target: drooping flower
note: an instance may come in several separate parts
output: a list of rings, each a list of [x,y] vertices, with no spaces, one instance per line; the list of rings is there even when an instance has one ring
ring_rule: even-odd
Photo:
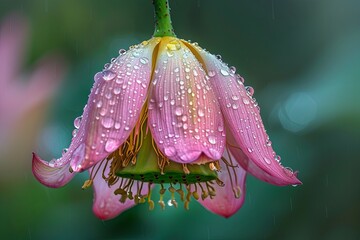
[[[105,66],[104,70],[94,76],[95,81],[82,117],[75,119],[74,124],[76,128],[69,149],[58,159],[47,162],[33,154],[33,173],[40,182],[49,187],[61,187],[70,181],[76,172],[89,170],[90,177],[83,187],[85,188],[93,184],[95,192],[94,212],[101,219],[113,218],[126,209],[139,203],[148,202],[150,209],[154,208],[152,197],[152,186],[160,184],[160,199],[158,203],[165,209],[164,195],[167,189],[171,196],[168,204],[178,206],[175,195],[178,194],[185,207],[189,208],[190,199],[194,198],[210,211],[226,217],[233,215],[243,204],[245,193],[245,180],[247,171],[262,180],[276,185],[301,184],[294,172],[282,166],[272,147],[263,125],[252,88],[244,86],[243,78],[219,59],[194,43],[176,38],[170,29],[165,29],[163,34],[155,34],[153,38],[131,47],[128,51],[120,50],[120,55]],[[160,1],[160,8],[156,8],[156,16],[161,7],[167,9],[167,1]],[[161,21],[157,26],[161,29]]]

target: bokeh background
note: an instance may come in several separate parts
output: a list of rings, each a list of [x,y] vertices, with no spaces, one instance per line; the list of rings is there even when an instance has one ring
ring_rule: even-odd
[[[61,77],[56,88],[51,95],[24,111],[1,135],[3,140],[0,146],[0,237],[4,239],[360,239],[360,189],[359,185],[360,151],[360,1],[352,0],[170,0],[175,31],[179,37],[195,41],[215,54],[221,54],[224,61],[236,67],[238,72],[245,77],[245,83],[254,87],[255,96],[261,107],[261,113],[274,147],[281,156],[283,164],[299,171],[303,186],[276,187],[260,181],[252,176],[248,176],[246,201],[242,209],[228,220],[208,212],[195,202],[191,202],[190,211],[168,207],[164,212],[157,207],[151,212],[147,210],[147,205],[134,207],[111,221],[100,221],[91,213],[92,189],[81,191],[81,186],[88,174],[80,174],[68,185],[60,189],[48,189],[37,182],[31,172],[31,152],[36,151],[47,160],[60,155],[62,149],[68,146],[73,128],[73,120],[81,114],[93,82],[93,75],[102,69],[103,65],[118,54],[118,50],[150,38],[153,32],[153,12],[151,0],[109,0],[105,1],[85,0],[0,0],[0,21],[10,14],[22,15],[29,27],[25,44],[26,48],[18,81],[29,82],[27,77],[38,65],[39,60],[45,56],[54,54],[60,70],[48,78]],[[14,101],[3,99],[12,109],[18,107]],[[0,111],[0,119],[7,118],[7,110]],[[0,65],[6,66],[7,61],[3,60]]]

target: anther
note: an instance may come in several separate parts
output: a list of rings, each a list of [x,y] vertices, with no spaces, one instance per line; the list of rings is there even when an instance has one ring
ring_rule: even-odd
[[[92,179],[88,179],[90,180],[86,180],[83,185],[82,188],[84,190],[88,188],[92,185],[93,181]]]
[[[151,187],[151,183],[149,183],[148,186],[148,198],[149,210],[153,210],[154,208],[154,203],[151,199],[152,190]]]
[[[183,170],[185,174],[190,174],[190,172],[187,166],[187,164],[182,164],[183,166]]]
[[[241,197],[241,190],[240,186],[237,186],[233,188],[233,190],[235,198],[237,198],[237,199]]]

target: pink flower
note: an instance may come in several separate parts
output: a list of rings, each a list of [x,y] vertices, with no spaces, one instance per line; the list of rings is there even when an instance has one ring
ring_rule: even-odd
[[[168,204],[178,206],[175,196],[177,193],[187,209],[191,198],[198,200],[207,209],[226,218],[233,215],[244,203],[246,171],[262,180],[277,185],[301,184],[295,173],[280,164],[264,128],[252,88],[244,86],[242,78],[218,58],[196,45],[173,37],[156,37],[132,47],[128,51],[120,50],[120,55],[95,76],[95,81],[82,117],[75,120],[74,124],[77,129],[67,152],[58,159],[47,162],[33,154],[33,174],[43,184],[50,187],[60,187],[69,182],[75,173],[90,169],[90,179],[84,183],[85,188],[93,183],[95,191],[94,212],[100,219],[110,219],[133,205],[147,201],[151,209],[155,206],[151,198],[153,184],[161,185],[159,204],[164,207],[165,184],[169,185],[168,190],[171,196]]]
[[[64,64],[58,58],[52,57],[47,57],[41,60],[37,67],[33,72],[29,73],[27,77],[22,76],[19,71],[23,58],[24,49],[27,37],[28,27],[25,20],[20,16],[16,15],[12,15],[5,18],[4,22],[0,28],[0,146],[4,143],[13,128],[15,123],[21,119],[26,113],[40,103],[50,98],[53,94],[58,84],[64,73]],[[24,82],[24,78],[29,78]]]

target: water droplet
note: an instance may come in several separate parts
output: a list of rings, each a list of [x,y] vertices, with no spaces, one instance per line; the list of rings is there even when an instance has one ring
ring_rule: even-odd
[[[236,101],[240,98],[236,95],[233,95],[232,98],[232,100]]]
[[[164,151],[165,155],[168,155],[166,156],[171,157],[175,155],[176,153],[176,149],[174,147],[170,146],[166,147],[165,147]]]
[[[119,145],[119,141],[115,139],[108,139],[105,145],[105,149],[106,151],[111,153],[111,152],[115,151],[118,147]]]
[[[265,157],[263,157],[263,161],[264,160],[266,164],[270,165],[271,164],[271,160]]]
[[[203,117],[205,114],[203,110],[202,109],[198,109],[198,115],[199,117]]]
[[[74,123],[74,127],[77,129],[79,129],[82,118],[82,116],[78,116],[80,117],[75,118]]]
[[[217,56],[216,54],[216,57],[218,60],[222,60],[222,56],[218,54]]]
[[[51,167],[55,167],[56,160],[54,159],[53,159],[49,161],[48,165]]]
[[[253,149],[251,148],[249,148],[247,149],[249,153],[252,153],[253,151]]]
[[[96,105],[99,109],[102,105],[102,102],[103,101],[99,100]]]
[[[101,123],[104,128],[109,128],[113,127],[114,123],[115,123],[113,119],[111,118],[102,118]]]
[[[208,138],[208,141],[212,144],[216,144],[216,138],[214,136],[210,135]]]
[[[115,78],[116,75],[117,74],[110,70],[106,70],[102,72],[103,76],[103,78],[105,81],[109,81]]]
[[[144,65],[148,64],[149,60],[147,59],[149,58],[143,57],[141,59],[140,57],[140,61],[139,59],[140,63],[142,63]]]
[[[120,94],[121,90],[121,88],[116,87],[115,89],[114,87],[113,93],[116,95]]]
[[[269,140],[268,141],[267,139],[266,144],[269,148],[272,144],[273,143]]]
[[[193,75],[196,76],[198,76],[198,72],[194,69],[193,71]]]
[[[222,70],[220,71],[223,76],[228,76],[229,74],[229,72],[224,69],[220,69]]]
[[[62,155],[66,154],[66,153],[68,150],[68,148],[64,148],[62,151]]]
[[[216,74],[216,72],[211,70],[209,71],[208,72],[208,76],[210,77],[214,77]]]
[[[276,155],[274,159],[278,162],[282,161],[281,160],[281,157],[278,155]]]
[[[72,136],[75,137],[76,137],[77,133],[78,133],[78,129],[74,129],[72,132]]]
[[[243,97],[243,99],[242,99],[244,104],[246,104],[246,105],[250,103],[249,99],[247,97]]]
[[[181,107],[176,107],[175,110],[175,115],[177,116],[181,116],[183,113],[183,108]]]
[[[235,74],[236,72],[236,67],[232,66],[230,68],[231,73]]]
[[[174,70],[175,73],[179,72],[179,67],[176,67]]]
[[[286,167],[284,168],[283,169],[283,170],[287,176],[292,177],[294,174],[293,170],[291,168],[287,167]]]
[[[250,86],[246,86],[245,88],[247,92],[248,95],[252,96],[254,93],[254,89]]]
[[[233,103],[232,108],[235,110],[239,108],[239,105],[235,104],[234,105]]]
[[[120,55],[124,55],[126,52],[126,50],[124,49],[120,49],[119,52]]]

